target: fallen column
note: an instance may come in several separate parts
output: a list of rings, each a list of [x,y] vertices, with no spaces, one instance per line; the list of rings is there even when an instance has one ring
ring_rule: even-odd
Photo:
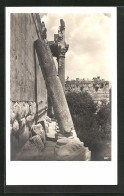
[[[58,73],[55,66],[54,62],[53,57],[50,50],[49,45],[47,44],[43,41],[38,40],[36,41],[35,42],[35,47],[38,57],[42,72],[43,72],[44,77],[48,91],[50,97],[51,97],[56,119],[57,119],[60,130],[63,133],[68,133],[75,129],[74,128],[73,122],[71,116],[67,103],[63,89],[62,85],[58,76]]]
[[[71,161],[80,161],[78,160],[86,161],[90,160],[91,154],[91,152],[87,149],[89,148],[84,147],[84,143],[79,140],[76,135],[73,123],[70,112],[68,107],[63,88],[54,63],[53,57],[50,50],[49,46],[45,41],[41,40],[36,40],[34,44],[36,50],[40,65],[46,84],[47,89],[52,101],[54,111],[59,127],[60,131],[61,132],[57,134],[59,135],[57,142],[55,146],[55,160],[57,160],[64,161],[62,160]]]

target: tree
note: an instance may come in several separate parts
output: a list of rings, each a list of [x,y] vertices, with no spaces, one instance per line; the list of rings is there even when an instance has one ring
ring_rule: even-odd
[[[92,140],[92,134],[96,135],[95,134],[95,131],[99,128],[96,128],[97,124],[96,119],[96,113],[95,115],[97,108],[97,104],[95,104],[90,95],[86,92],[69,92],[71,93],[67,93],[66,96],[67,101],[72,117],[77,134],[80,139],[88,145],[89,141],[91,144],[90,140]]]
[[[108,103],[108,104],[104,101],[103,101],[101,106],[97,114],[97,117],[96,115],[98,125],[101,126],[102,130],[105,132],[110,132],[111,130],[111,103]]]
[[[97,114],[97,120],[98,124],[102,126],[108,122],[111,124],[111,105],[109,102],[108,105],[105,101],[103,102],[102,102],[101,106]]]
[[[91,153],[93,157],[96,157],[100,148],[102,151],[106,144],[105,140],[107,139],[106,134],[105,132],[101,132],[99,129],[100,125],[106,130],[110,130],[111,128],[110,123],[111,119],[110,110],[111,112],[110,104],[105,104],[107,103],[103,101],[101,107],[97,114],[97,104],[95,104],[90,95],[86,92],[82,92],[70,92],[66,94],[66,97],[67,101],[72,117],[77,135],[80,139],[83,143],[84,141],[85,146],[88,146],[92,153]]]
[[[80,115],[78,114],[82,115],[86,115],[89,114],[87,115],[94,114],[96,112],[97,108],[97,104],[95,104],[93,100],[92,99],[92,98],[89,93],[85,92],[70,92],[66,94],[66,98],[68,103],[68,105],[70,109],[70,111],[73,116],[75,114]]]

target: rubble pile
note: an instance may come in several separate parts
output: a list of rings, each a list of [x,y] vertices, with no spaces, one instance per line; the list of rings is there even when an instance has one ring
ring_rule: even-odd
[[[15,155],[25,143],[31,136],[31,128],[35,123],[36,107],[36,103],[34,102],[11,102],[10,105],[10,125],[11,143],[11,153],[12,151],[11,158],[13,159]]]

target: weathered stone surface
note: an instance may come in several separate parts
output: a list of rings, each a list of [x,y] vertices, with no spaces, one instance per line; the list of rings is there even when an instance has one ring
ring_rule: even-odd
[[[72,135],[75,137],[77,137],[76,131],[75,130],[71,130]]]
[[[25,106],[25,115],[26,117],[29,113],[29,104],[27,103],[26,102],[24,108]]]
[[[47,116],[46,115],[45,120],[49,123],[53,122],[51,120],[51,118],[50,118]]]
[[[35,145],[36,148],[40,151],[42,151],[44,149],[44,145],[42,141],[40,136],[38,135],[36,135],[31,138],[29,140],[31,144]]]
[[[30,127],[28,127],[24,125],[22,128],[22,129],[19,130],[19,148],[21,148],[28,140],[31,136],[31,132],[29,128]]]
[[[74,126],[70,113],[65,96],[61,82],[58,76],[58,72],[57,72],[55,64],[49,46],[49,44],[47,44],[43,41],[41,40],[37,40],[34,42],[34,46],[36,50],[38,57],[41,69],[44,74],[44,77],[46,84],[47,89],[52,101],[53,107],[55,114],[55,116],[59,125],[60,131],[63,132],[70,132],[73,128],[74,130]]]
[[[50,140],[50,139],[54,140],[55,139],[56,127],[56,122],[55,121],[51,121],[51,123],[49,123],[48,132],[46,134],[47,139]]]
[[[39,135],[40,136],[43,143],[47,142],[46,141],[45,132],[41,124],[40,123],[36,125],[33,125],[32,128],[32,136]]]
[[[43,149],[44,149],[44,145],[42,141],[40,136],[38,135],[36,135],[34,136],[28,140],[22,148],[20,152],[18,154],[17,153],[16,160],[34,160],[38,158],[38,156],[39,158]]]
[[[26,119],[24,118],[22,118],[20,122],[20,128],[23,128],[26,124]]]
[[[12,105],[11,103],[11,105],[12,109],[15,114],[17,115],[18,114],[19,106],[17,102]]]
[[[18,118],[19,120],[23,118],[24,116],[25,118],[25,103],[21,102],[19,102],[18,105],[17,110]]]
[[[19,130],[19,124],[17,120],[15,119],[14,121],[12,131],[13,129],[12,133],[13,131],[13,134],[17,134]]]
[[[36,103],[34,102],[32,102],[34,103],[30,102],[30,112],[32,115],[36,114]]]
[[[16,114],[11,110],[10,111],[10,123],[13,123],[16,118]]]
[[[29,115],[28,117],[27,115],[26,121],[26,125],[31,128],[34,122],[34,115]]]
[[[75,130],[70,131],[72,132],[66,133],[61,133],[60,131],[56,130],[57,133],[55,134],[56,140],[61,139],[66,137],[69,138],[73,138],[77,137],[77,135],[75,131]]]
[[[89,148],[84,147],[83,141],[82,143],[78,138],[72,138],[74,139],[68,138],[65,138],[57,140],[57,142],[55,146],[55,160],[62,161],[89,161],[91,157],[91,152],[87,149]]]

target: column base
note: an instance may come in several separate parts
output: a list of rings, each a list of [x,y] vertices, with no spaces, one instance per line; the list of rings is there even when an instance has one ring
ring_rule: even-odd
[[[55,147],[54,152],[55,160],[58,161],[90,161],[91,159],[91,151],[86,147],[84,147],[84,143],[79,140],[79,138],[71,136],[71,137],[66,138],[64,137],[60,139],[58,139],[56,144]]]

